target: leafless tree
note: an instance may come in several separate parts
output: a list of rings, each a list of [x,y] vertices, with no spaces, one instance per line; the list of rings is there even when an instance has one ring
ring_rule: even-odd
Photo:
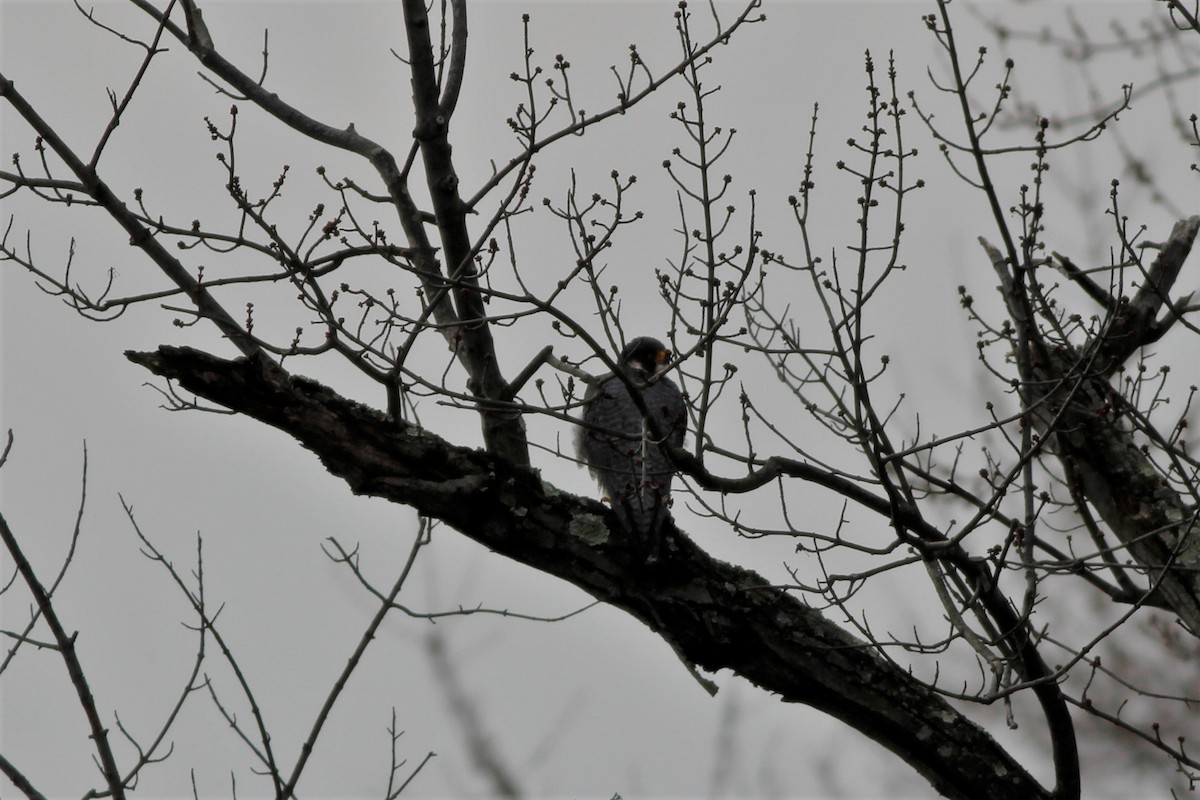
[[[1086,224],[1107,242],[1103,261],[1062,252],[1049,225],[1049,169],[1063,155],[1122,130],[1140,89],[1090,98],[1087,114],[1055,120],[1015,94],[1022,73],[963,36],[949,0],[931,3],[925,26],[939,53],[922,82],[906,84],[891,59],[865,56],[865,120],[840,157],[824,155],[815,108],[788,232],[763,232],[755,192],[737,199],[720,163],[737,141],[734,129],[714,121],[709,71],[725,45],[765,19],[756,0],[738,10],[675,8],[679,53],[673,64],[653,64],[634,47],[616,68],[617,101],[598,113],[573,91],[569,58],[541,62],[526,20],[522,65],[510,76],[525,96],[507,122],[518,145],[480,185],[464,185],[451,143],[468,53],[468,1],[402,0],[413,137],[404,152],[305,113],[303,98],[281,98],[262,75],[225,57],[195,0],[133,0],[149,27],[113,33],[142,56],[125,92],[112,93],[110,123],[85,150],[67,141],[4,74],[0,95],[37,138],[1,175],[5,195],[31,191],[68,214],[94,206],[105,213],[162,275],[162,287],[123,296],[111,275],[98,293],[75,275],[42,265],[14,221],[8,221],[1,254],[83,315],[106,320],[146,302],[172,308],[183,327],[213,325],[238,358],[172,345],[125,355],[164,380],[171,407],[227,409],[288,433],[355,492],[398,503],[631,614],[665,640],[705,689],[716,689],[700,672],[732,671],[783,700],[822,710],[892,751],[946,797],[1078,798],[1082,791],[1078,725],[1093,717],[1164,755],[1163,764],[1193,781],[1200,762],[1186,747],[1188,719],[1170,732],[1133,706],[1190,707],[1189,683],[1144,685],[1133,660],[1118,666],[1098,654],[1136,625],[1159,625],[1154,647],[1192,652],[1200,627],[1200,466],[1186,439],[1194,398],[1195,363],[1161,364],[1151,346],[1195,336],[1197,301],[1176,288],[1200,226],[1184,207],[1170,229],[1128,218],[1119,180]],[[591,137],[668,86],[682,98],[673,114],[681,143],[663,164],[677,191],[679,255],[656,272],[677,379],[688,400],[690,440],[668,454],[686,483],[661,559],[648,565],[609,506],[559,490],[537,468],[574,458],[555,438],[530,435],[533,421],[555,420],[560,433],[578,422],[583,383],[615,368],[614,355],[634,333],[608,253],[638,219],[635,178],[614,170],[608,188],[591,192],[572,182],[539,205],[532,188],[539,157],[574,135]],[[971,267],[991,270],[1001,290],[999,306],[960,290],[963,313],[976,325],[979,362],[988,375],[971,425],[933,437],[919,426],[941,409],[910,409],[896,392],[886,326],[902,323],[881,308],[896,276],[917,258],[907,224],[925,186],[914,157],[931,141],[945,158],[938,168],[960,178],[991,211]],[[105,150],[168,41],[187,49],[231,106],[227,118],[210,120],[233,222],[216,226],[161,215],[140,189],[125,193],[104,169]],[[298,221],[281,200],[290,169],[261,189],[245,178],[242,121],[249,114],[359,161],[358,178],[319,172],[329,196]],[[118,765],[52,596],[22,556],[17,534],[0,524],[0,533],[37,608],[17,644],[57,648],[87,713],[104,782],[97,795],[125,796],[141,769],[162,757],[157,741],[132,765]],[[1165,121],[1193,157],[1174,166],[1196,173],[1197,117],[1180,86],[1194,87],[1200,29],[1194,4],[1154,3],[1150,39],[1118,35],[1111,49],[1156,53],[1159,97],[1168,92],[1179,112]],[[777,580],[713,557],[688,537],[683,505],[741,537],[790,539],[808,564]],[[236,727],[280,798],[293,796],[326,713],[403,588],[407,567],[389,590],[374,590],[379,608],[291,770],[283,766],[262,720]],[[1044,784],[983,725],[989,706],[1004,708],[1010,725],[1036,707],[1051,748],[1053,779]],[[941,606],[904,635],[883,632],[864,598],[877,585],[917,587]],[[851,241],[835,242],[812,221],[823,191],[815,177],[832,162],[858,185]],[[558,218],[576,253],[573,264],[547,266],[520,227],[530,213]],[[199,657],[222,642],[200,580],[183,577],[145,540],[147,551],[169,569],[195,610]],[[353,366],[374,388],[371,403],[293,372],[334,359]],[[453,440],[462,423],[435,430],[416,416],[416,399],[429,397],[482,426],[482,449]],[[802,498],[821,491],[845,503],[838,520],[808,519]],[[558,338],[538,350],[514,344],[509,329],[538,324]],[[1084,594],[1106,600],[1092,619],[1071,618],[1059,599]],[[0,770],[27,797],[40,796],[18,766],[0,759]],[[1008,186],[1013,163],[1032,168],[1016,188]],[[1151,186],[1126,142],[1126,166]],[[355,553],[339,548],[330,552],[357,572]],[[179,700],[205,688],[195,671]],[[38,624],[51,630],[52,642],[35,642]]]

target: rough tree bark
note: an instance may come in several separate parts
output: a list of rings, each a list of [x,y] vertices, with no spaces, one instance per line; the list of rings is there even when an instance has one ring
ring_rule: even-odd
[[[556,490],[535,471],[484,451],[456,446],[421,428],[397,423],[379,412],[343,398],[324,385],[246,359],[224,360],[193,349],[164,347],[152,352],[128,352],[128,358],[195,394],[285,432],[316,454],[330,473],[346,481],[354,492],[402,503],[446,523],[490,549],[578,586],[594,597],[629,612],[668,642],[683,658],[709,671],[729,669],[788,702],[803,703],[832,715],[896,753],[949,798],[1049,798],[1061,795],[1043,787],[984,730],[960,713],[941,696],[812,609],[754,572],[714,559],[678,531],[659,565],[651,568],[639,563],[636,549],[625,546],[617,518],[603,504]],[[471,504],[460,500],[470,492]]]
[[[1100,331],[1079,347],[1049,342],[1035,333],[1035,324],[1019,289],[1023,271],[1013,269],[998,248],[982,241],[1000,281],[1010,316],[1019,329],[1030,331],[1034,344],[1032,366],[1036,385],[1046,401],[1033,404],[1044,411],[1033,414],[1034,425],[1073,482],[1152,581],[1152,590],[1143,596],[1128,598],[1130,602],[1148,602],[1172,610],[1192,634],[1200,636],[1200,513],[1200,506],[1188,500],[1167,482],[1137,438],[1146,427],[1133,424],[1136,413],[1111,382],[1140,349],[1159,340],[1182,315],[1193,294],[1171,302],[1170,294],[1200,230],[1200,215],[1177,221],[1133,297],[1113,297],[1065,258],[1058,256],[1069,276],[1106,308],[1107,318]]]

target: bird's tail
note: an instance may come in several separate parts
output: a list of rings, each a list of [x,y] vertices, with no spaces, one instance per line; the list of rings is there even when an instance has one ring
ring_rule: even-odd
[[[630,491],[614,507],[621,517],[625,527],[638,538],[643,548],[647,563],[657,561],[661,552],[663,535],[672,523],[669,507],[669,494],[661,481],[649,479],[642,481],[639,487],[629,487]]]

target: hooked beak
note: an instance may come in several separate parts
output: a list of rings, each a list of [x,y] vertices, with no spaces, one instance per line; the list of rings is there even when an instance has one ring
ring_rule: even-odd
[[[671,359],[672,354],[671,350],[663,349],[655,353],[654,358],[654,365],[653,374],[656,376],[665,371]]]

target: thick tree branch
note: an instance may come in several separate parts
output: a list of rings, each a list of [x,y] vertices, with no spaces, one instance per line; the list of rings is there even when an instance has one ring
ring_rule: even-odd
[[[466,219],[467,208],[459,193],[459,179],[454,166],[449,136],[450,120],[458,90],[454,83],[459,77],[465,52],[466,12],[464,3],[456,3],[453,53],[445,100],[440,99],[428,15],[424,0],[404,0],[403,5],[416,124],[412,134],[420,146],[426,178],[444,254],[447,273],[455,283],[452,293],[460,324],[453,345],[470,377],[470,390],[484,400],[503,399],[508,389],[501,373],[487,313],[478,284],[474,250]],[[481,409],[484,439],[489,449],[516,463],[529,464],[529,449],[521,416]]]
[[[1176,221],[1167,241],[1161,245],[1158,255],[1146,271],[1142,282],[1133,298],[1127,305],[1119,304],[1115,319],[1103,335],[1104,352],[1110,360],[1106,367],[1112,373],[1140,348],[1159,340],[1180,317],[1181,313],[1170,300],[1170,294],[1200,230],[1200,215]],[[1165,305],[1168,309],[1162,317],[1157,316]]]
[[[1041,436],[1048,442],[1054,455],[1063,460],[1069,473],[1078,476],[1081,491],[1132,556],[1157,584],[1158,599],[1175,612],[1194,635],[1200,636],[1200,526],[1196,512],[1166,480],[1139,443],[1127,403],[1109,381],[1118,366],[1144,344],[1155,341],[1177,317],[1174,308],[1160,321],[1155,317],[1162,308],[1200,227],[1200,216],[1178,222],[1134,299],[1078,351],[1065,343],[1043,346],[1033,364],[1033,383],[1050,393],[1039,401],[1046,403],[1050,413],[1032,415]],[[1002,281],[1017,282],[1000,250],[980,240]],[[1009,302],[1009,314],[1020,324],[1020,308]]]
[[[468,32],[466,0],[452,0],[453,25],[451,41],[450,64],[446,74],[439,109],[440,116],[447,119],[452,117],[458,101],[465,71]]]
[[[612,512],[597,502],[563,493],[541,479],[537,472],[484,451],[459,447],[415,426],[400,425],[374,410],[345,399],[323,385],[241,359],[229,362],[191,349],[163,347],[153,352],[128,352],[127,357],[196,394],[286,432],[317,455],[330,472],[346,481],[354,492],[413,506],[421,513],[438,518],[495,551],[571,583],[640,619],[687,659],[707,670],[730,669],[788,702],[804,703],[838,718],[898,754],[948,797],[1045,798],[1053,797],[983,730],[959,713],[937,693],[791,595],[771,587],[761,575],[714,559],[679,532],[660,565],[650,568],[641,563]]]

